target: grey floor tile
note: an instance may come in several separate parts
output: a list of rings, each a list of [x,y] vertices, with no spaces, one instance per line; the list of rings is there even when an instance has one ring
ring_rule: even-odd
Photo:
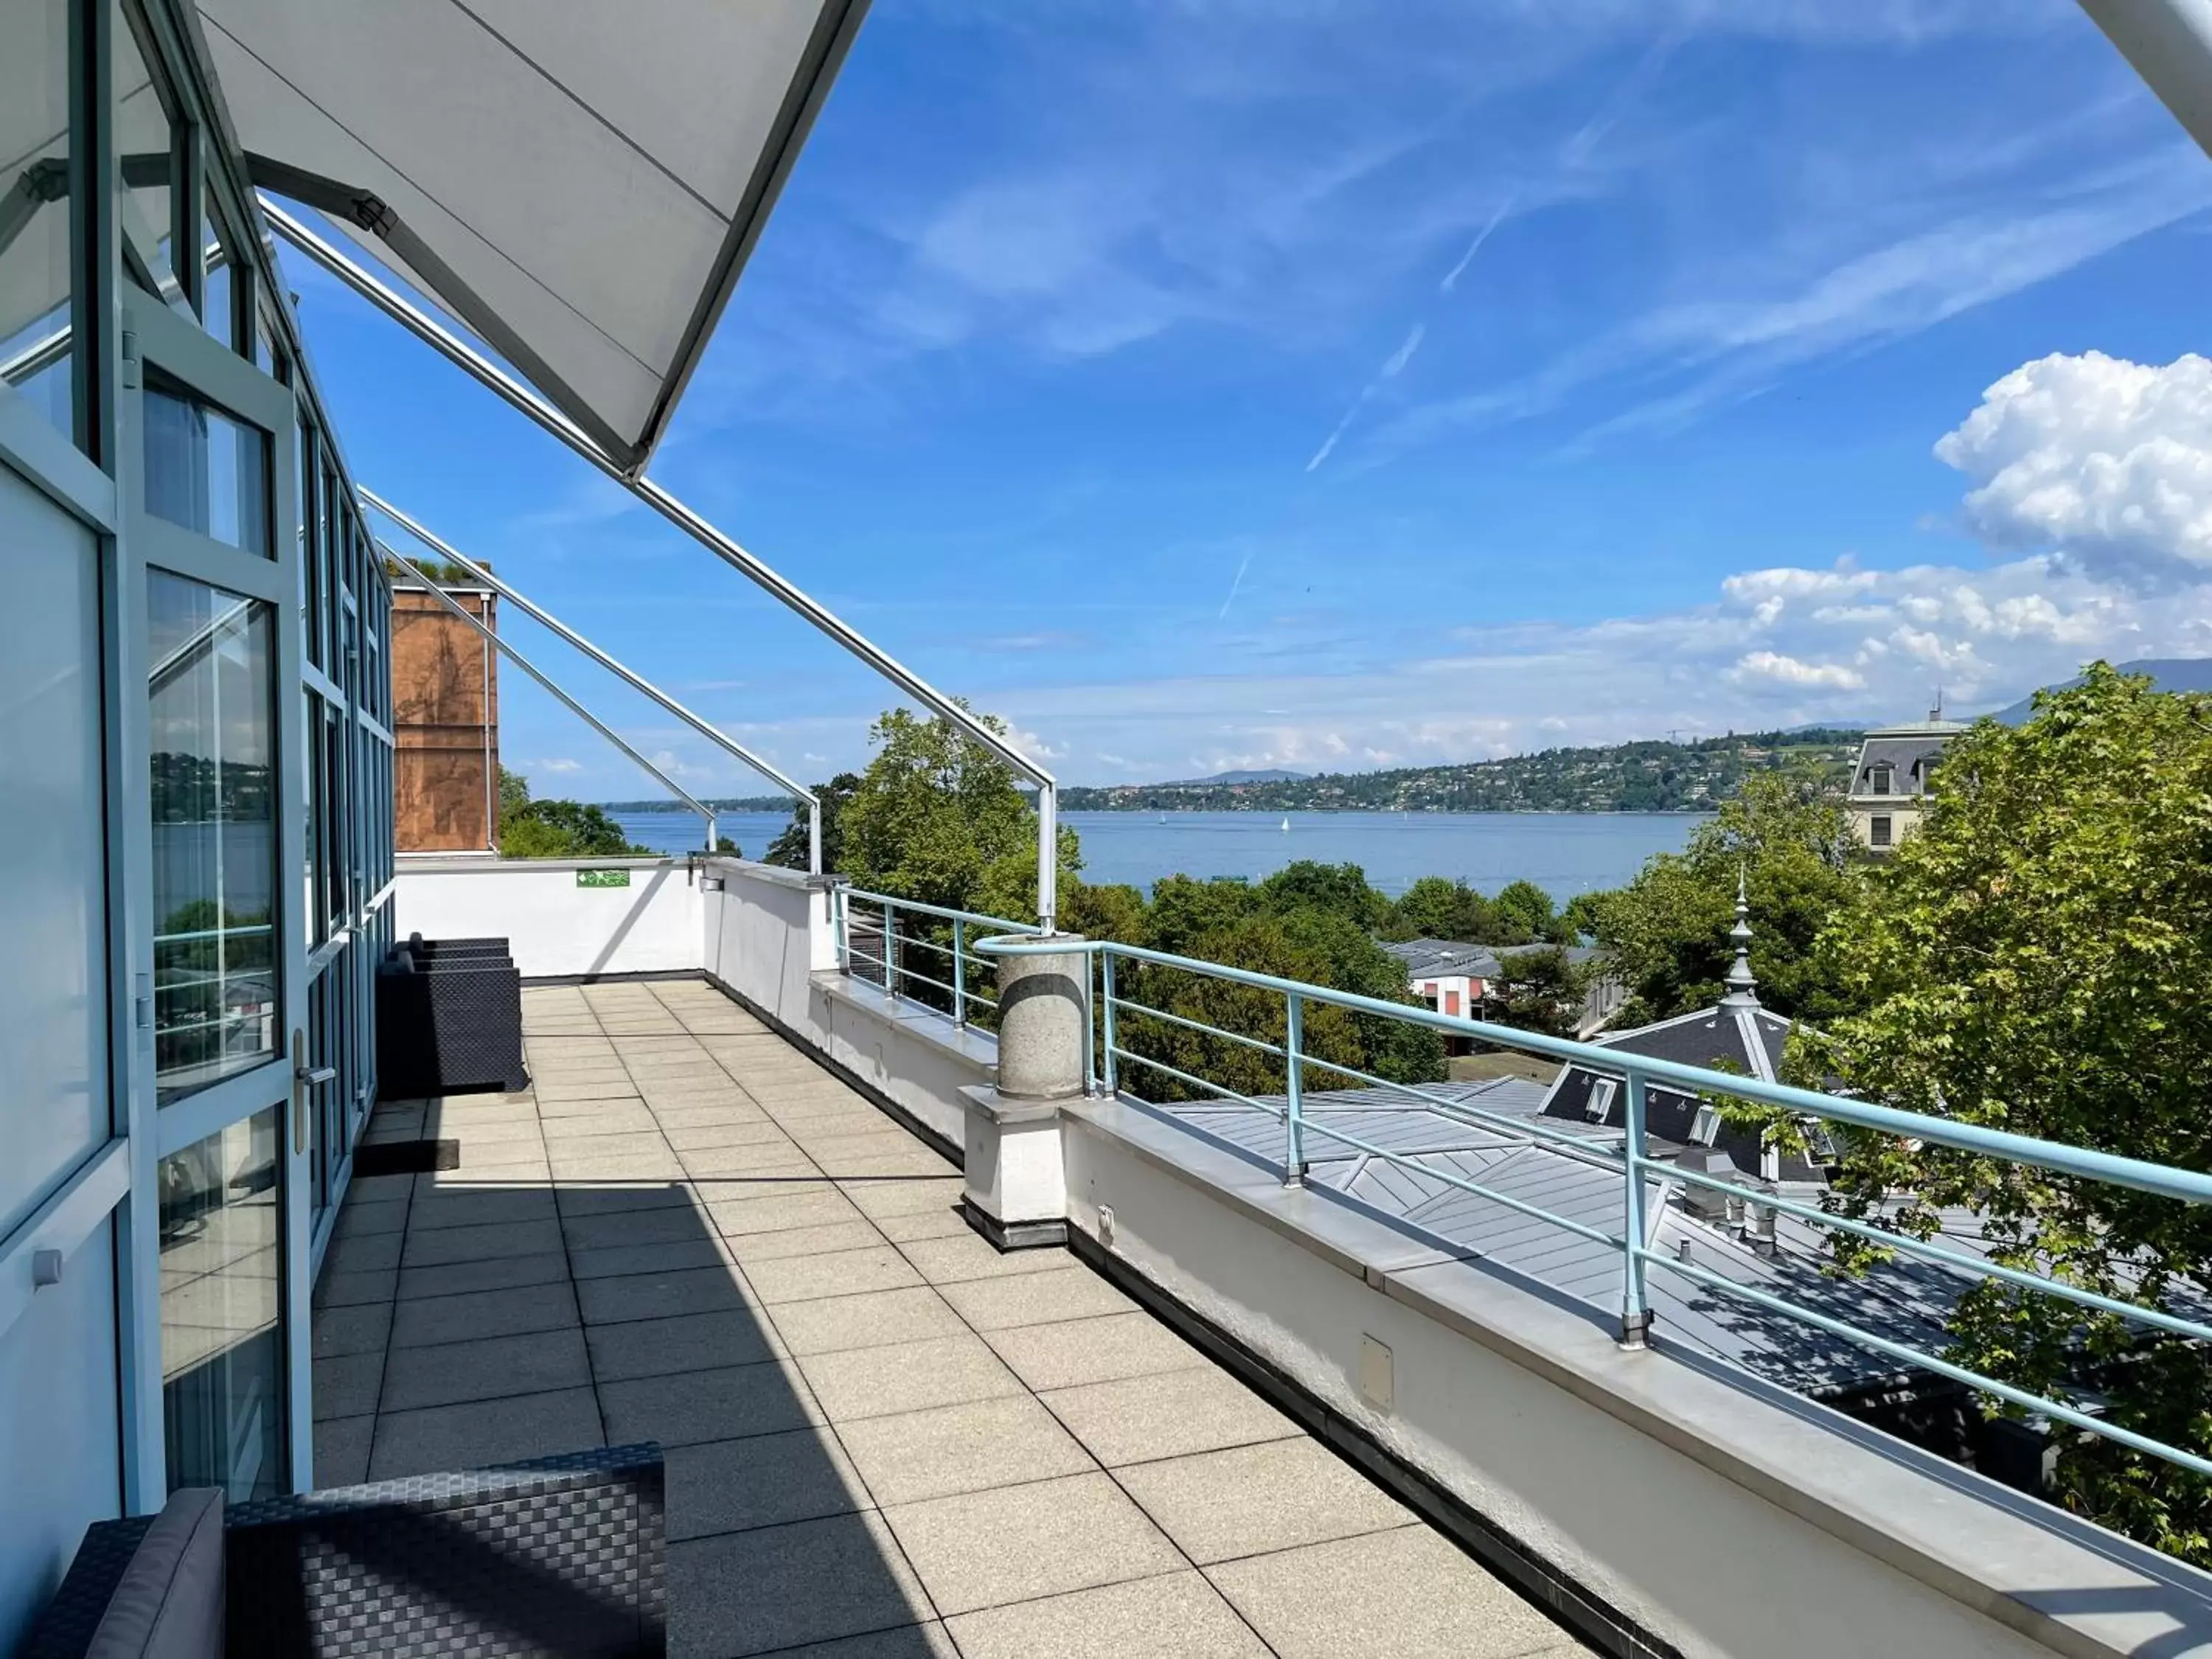
[[[567,1258],[561,1252],[546,1252],[526,1255],[498,1257],[404,1269],[398,1278],[398,1295],[401,1301],[565,1282],[570,1275]]]
[[[514,1460],[595,1448],[605,1444],[596,1397],[590,1389],[574,1389],[380,1414],[369,1469],[371,1480],[384,1480],[408,1474],[480,1468]]]
[[[1083,1473],[1095,1466],[1085,1452],[1029,1394],[1024,1393],[896,1415],[845,1421],[838,1425],[839,1437],[878,1506],[884,1506]]]
[[[762,1653],[921,1623],[932,1615],[926,1599],[879,1519],[872,1514],[852,1514],[672,1543],[667,1553],[671,1659],[716,1659]]]
[[[356,1272],[325,1272],[317,1280],[313,1300],[318,1308],[356,1305],[375,1302],[390,1302],[394,1297],[399,1275],[396,1269],[376,1269]]]
[[[1208,1577],[1284,1659],[1334,1659],[1353,1653],[1381,1659],[1497,1659],[1580,1650],[1563,1630],[1433,1531],[1418,1525],[1229,1562],[1206,1569]]]
[[[1081,1385],[1048,1392],[1039,1397],[1102,1463],[1112,1467],[1297,1436],[1303,1431],[1225,1371],[1209,1367]]]
[[[716,1231],[709,1218],[687,1200],[680,1203],[665,1203],[634,1210],[577,1214],[562,1213],[562,1228],[568,1249],[576,1250],[702,1240],[714,1237]]]
[[[972,1327],[983,1331],[1058,1322],[1133,1310],[1133,1304],[1093,1271],[1078,1263],[1047,1272],[1003,1279],[977,1280],[941,1286],[941,1293]]]
[[[313,1480],[317,1489],[356,1485],[367,1480],[375,1417],[371,1414],[317,1421],[313,1425]]]
[[[320,1269],[325,1273],[391,1270],[398,1267],[405,1240],[404,1230],[332,1237]],[[380,1208],[395,1208],[402,1206],[380,1205]]]
[[[349,1194],[334,1230],[333,1243],[347,1238],[404,1231],[409,1200],[404,1198],[376,1201],[355,1201]]]
[[[958,1202],[963,1182],[957,1177],[947,1179],[910,1179],[854,1180],[843,1188],[863,1213],[878,1218],[942,1210]]]
[[[783,1132],[763,1115],[742,1116],[734,1109],[696,1121],[670,1121],[665,1115],[661,1118],[662,1133],[679,1153],[764,1142],[773,1144],[787,1139]]]
[[[874,1223],[886,1237],[896,1242],[951,1237],[972,1231],[957,1206],[949,1205],[940,1207],[884,1217]]]
[[[811,1354],[799,1362],[824,1413],[835,1423],[1021,1394],[1024,1385],[980,1339],[963,1333],[923,1341]]]
[[[721,1264],[711,1267],[628,1275],[621,1278],[584,1280],[576,1285],[576,1296],[586,1324],[611,1324],[692,1314],[714,1314],[750,1310],[750,1305],[732,1265]]]
[[[1160,1322],[1141,1310],[1041,1325],[1018,1327],[989,1332],[985,1339],[1030,1388],[1040,1390],[1205,1366],[1211,1362]]]
[[[777,1650],[773,1659],[959,1659],[958,1650],[941,1624],[929,1622]]]
[[[574,1277],[579,1281],[722,1267],[727,1260],[719,1238],[710,1233],[657,1243],[628,1243],[583,1249],[571,1248],[569,1264]]]
[[[589,1386],[592,1379],[580,1328],[572,1328],[394,1350],[388,1358],[380,1409],[389,1412]]]
[[[947,1621],[965,1659],[1267,1659],[1268,1650],[1229,1604],[1196,1572],[1186,1571],[1161,1577],[1142,1579],[963,1614]]]
[[[653,1439],[670,1446],[744,1437],[809,1426],[819,1418],[801,1376],[785,1362],[769,1360],[750,1364],[599,1383],[599,1401],[607,1433],[614,1443]]]
[[[946,1616],[1137,1578],[1158,1577],[1184,1566],[1182,1557],[1107,1476],[1095,1474],[929,1500],[884,1510],[885,1518],[940,1613]]]
[[[900,1247],[908,1260],[928,1283],[941,1285],[975,1279],[1006,1278],[1058,1271],[1070,1265],[1072,1259],[1065,1249],[1039,1248],[1002,1252],[965,1225],[960,1234],[905,1241]]]
[[[375,1303],[319,1310],[313,1319],[313,1357],[318,1360],[383,1350],[388,1337],[392,1316],[392,1304]]]
[[[895,1247],[880,1241],[872,1247],[849,1251],[755,1261],[745,1268],[746,1277],[757,1297],[769,1304],[848,1295],[921,1285],[921,1278]]]
[[[824,1181],[741,1190],[710,1182],[699,1186],[715,1228],[727,1237],[758,1232],[783,1231],[866,1219],[862,1213],[831,1184]]]
[[[667,1537],[677,1540],[808,1519],[871,1507],[857,1476],[833,1436],[811,1427],[743,1438],[669,1447],[666,1451]]]
[[[352,1353],[313,1362],[312,1385],[314,1419],[319,1421],[370,1413],[377,1410],[385,1358],[381,1347],[370,1352]]]
[[[586,1328],[586,1338],[596,1378],[603,1385],[615,1381],[751,1364],[775,1357],[782,1346],[769,1326],[750,1310],[738,1313],[696,1315]]]
[[[556,1187],[556,1199],[564,1224],[580,1218],[641,1212],[664,1209],[696,1209],[694,1190],[679,1177],[655,1178],[646,1180],[609,1181],[601,1185],[597,1179]]]
[[[1308,1437],[1223,1449],[1124,1468],[1116,1477],[1140,1506],[1194,1560],[1206,1564],[1389,1529],[1413,1523],[1416,1517],[1354,1469]]]
[[[430,1193],[417,1193],[409,1218],[410,1237],[444,1228],[550,1220],[556,1216],[553,1193],[544,1186],[506,1188],[445,1185]]]
[[[472,1340],[572,1328],[579,1323],[574,1292],[566,1281],[405,1299],[397,1305],[391,1337],[394,1347],[456,1343]]]
[[[410,1231],[401,1264],[403,1268],[559,1251],[562,1247],[558,1224],[550,1218],[485,1225],[453,1226],[426,1231]]]
[[[832,1254],[872,1247],[883,1243],[883,1236],[873,1224],[862,1219],[814,1226],[730,1236],[725,1240],[727,1249],[741,1267],[790,1257]]]
[[[805,1355],[914,1341],[958,1334],[963,1328],[958,1317],[937,1293],[927,1287],[915,1287],[778,1305],[773,1311],[773,1322],[793,1354]]]

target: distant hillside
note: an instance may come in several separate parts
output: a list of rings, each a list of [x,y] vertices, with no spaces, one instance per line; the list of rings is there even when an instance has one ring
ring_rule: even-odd
[[[2158,690],[2171,692],[2212,692],[2212,659],[2140,659],[2118,665],[2121,672],[2151,676]],[[2034,713],[2032,696],[1996,712],[1992,717],[2002,725],[2025,724]],[[2047,690],[2069,690],[2082,684],[2078,677]]]
[[[1304,780],[1311,775],[1277,769],[1262,770],[1237,770],[1226,771],[1200,779],[1177,781],[1170,787],[1187,787],[1221,785],[1279,782]]]
[[[1316,810],[1502,811],[1696,811],[1714,810],[1752,770],[1797,769],[1839,782],[1848,776],[1861,733],[1853,730],[1815,728],[1790,732],[1735,734],[1681,744],[1654,741],[1600,747],[1555,750],[1490,762],[1352,774],[1063,788],[1060,804],[1067,811],[1239,810],[1270,812]]]

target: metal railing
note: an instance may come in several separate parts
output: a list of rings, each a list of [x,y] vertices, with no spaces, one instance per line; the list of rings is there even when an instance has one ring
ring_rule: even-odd
[[[2212,1326],[2151,1304],[2124,1300],[1784,1197],[1777,1192],[1651,1156],[1646,1133],[1647,1094],[1655,1085],[1693,1098],[1723,1097],[1781,1109],[1797,1121],[1838,1124],[2195,1204],[2212,1204],[2210,1176],[1485,1022],[1113,942],[997,937],[975,942],[978,957],[1083,951],[1097,962],[1091,987],[1097,1036],[1085,1060],[1090,1089],[1178,1121],[1131,1086],[1132,1073],[1165,1078],[1198,1093],[1201,1103],[1252,1110],[1279,1121],[1284,1132],[1278,1168],[1286,1185],[1304,1182],[1316,1138],[1484,1200],[1610,1249],[1620,1257],[1620,1334],[1624,1346],[1646,1347],[1652,1319],[1646,1277],[1652,1267],[2028,1411],[2203,1475],[2212,1475],[2211,1460],[1779,1295],[1654,1249],[1647,1182],[1662,1179],[1859,1237],[1965,1278],[1992,1279],[2191,1340],[2212,1342]],[[1558,1060],[1620,1082],[1625,1115],[1618,1148],[1540,1120],[1506,1114],[1311,1054],[1305,1040],[1305,1014],[1317,1006],[1393,1020]],[[1622,1182],[1618,1230],[1592,1225],[1311,1115],[1307,1099],[1312,1073],[1330,1073],[1403,1098],[1406,1109],[1425,1111],[1612,1171]],[[1123,994],[1130,969],[1165,970],[1229,983],[1281,998],[1280,1039],[1225,1029]],[[1131,1021],[1191,1032],[1281,1063],[1284,1091],[1273,1100],[1230,1088],[1130,1046],[1125,1036]]]
[[[1036,935],[1045,931],[1037,925],[912,901],[842,885],[833,888],[833,918],[837,962],[843,973],[879,985],[891,996],[936,1006],[933,999],[915,994],[916,986],[942,993],[950,1000],[945,1011],[963,1027],[978,1019],[975,1008],[986,1010],[981,1023],[990,1023],[998,1008],[996,999],[974,988],[970,969],[983,970],[973,978],[994,983],[995,964],[970,949],[970,942],[988,936]],[[949,977],[942,979],[919,971],[907,958],[915,951],[928,952],[930,963]]]

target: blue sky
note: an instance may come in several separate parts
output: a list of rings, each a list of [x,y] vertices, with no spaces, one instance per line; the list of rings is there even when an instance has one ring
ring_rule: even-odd
[[[652,474],[939,685],[1000,713],[1072,782],[1182,776],[1231,766],[1351,769],[1465,759],[1565,743],[1920,713],[1940,683],[1954,708],[1992,707],[2094,655],[2212,654],[2212,368],[2193,356],[2212,321],[2212,168],[2069,0],[1270,0],[977,4],[877,0]],[[811,778],[859,762],[889,689],[317,272],[295,267],[304,324],[357,475],[784,766]],[[532,686],[504,678],[504,752],[546,793],[630,798],[653,787]],[[752,793],[732,763],[580,662],[568,683],[692,787]],[[515,639],[553,663],[563,652],[518,617]]]

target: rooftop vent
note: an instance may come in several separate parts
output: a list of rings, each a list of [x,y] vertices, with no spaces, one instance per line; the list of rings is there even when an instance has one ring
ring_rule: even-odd
[[[1686,1147],[1675,1161],[1679,1169],[1729,1182],[1741,1182],[1744,1178],[1726,1151],[1696,1146]],[[1684,1203],[1688,1212],[1707,1221],[1721,1222],[1727,1218],[1731,1207],[1742,1200],[1701,1184],[1684,1182]]]

